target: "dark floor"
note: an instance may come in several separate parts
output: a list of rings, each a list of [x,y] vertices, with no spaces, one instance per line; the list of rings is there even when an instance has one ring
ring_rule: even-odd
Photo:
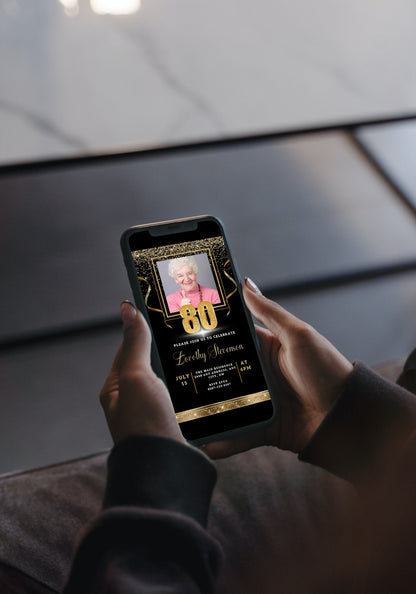
[[[0,472],[41,465],[97,451],[112,444],[98,402],[98,394],[121,336],[117,321],[119,301],[131,295],[118,244],[122,231],[130,225],[197,214],[214,214],[224,221],[241,274],[253,277],[265,292],[324,333],[351,359],[360,359],[372,365],[403,357],[416,343],[416,198],[413,181],[416,146],[414,122],[359,130],[356,137],[344,130],[237,146],[115,160],[99,163],[10,172],[0,171],[0,194],[2,198],[2,292],[0,296],[0,371],[1,375]],[[362,149],[369,149],[378,162],[374,163]]]

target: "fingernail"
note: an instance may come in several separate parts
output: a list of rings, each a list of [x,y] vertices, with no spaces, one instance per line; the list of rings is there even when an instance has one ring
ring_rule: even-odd
[[[245,277],[245,284],[248,289],[257,294],[260,295],[262,294],[260,290],[256,284],[248,277]]]
[[[137,317],[137,310],[133,304],[130,301],[126,300],[121,303],[120,307],[120,311],[121,317],[123,323],[123,327],[129,324],[134,321]]]

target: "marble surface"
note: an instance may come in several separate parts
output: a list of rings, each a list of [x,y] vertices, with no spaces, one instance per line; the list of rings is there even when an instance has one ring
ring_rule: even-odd
[[[415,34],[416,5],[413,0],[352,0],[346,2],[295,0],[213,0],[206,2],[191,0],[142,0],[140,10],[129,16],[97,15],[87,0],[0,0],[0,163],[6,163],[141,147],[209,138],[398,115],[416,111]]]
[[[416,120],[386,125],[381,125],[373,127],[363,127],[357,130],[356,135],[358,139],[400,191],[405,197],[416,213]]]

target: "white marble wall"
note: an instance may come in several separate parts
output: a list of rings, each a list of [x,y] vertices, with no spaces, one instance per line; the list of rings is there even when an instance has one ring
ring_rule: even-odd
[[[141,147],[149,145],[281,129],[416,112],[415,35],[416,7],[414,0],[243,0],[142,0],[140,10],[131,16],[102,16],[94,13],[88,0],[79,0],[75,16],[68,16],[63,5],[70,0],[0,0],[0,164],[52,157]]]

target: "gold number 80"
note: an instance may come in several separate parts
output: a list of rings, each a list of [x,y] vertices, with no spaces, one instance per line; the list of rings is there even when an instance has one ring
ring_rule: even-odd
[[[207,301],[201,301],[198,305],[197,310],[191,304],[181,306],[180,313],[183,319],[183,326],[186,332],[190,334],[196,333],[200,330],[201,324],[204,329],[209,330],[216,328],[218,323],[213,305]],[[198,318],[196,314],[198,311]]]

